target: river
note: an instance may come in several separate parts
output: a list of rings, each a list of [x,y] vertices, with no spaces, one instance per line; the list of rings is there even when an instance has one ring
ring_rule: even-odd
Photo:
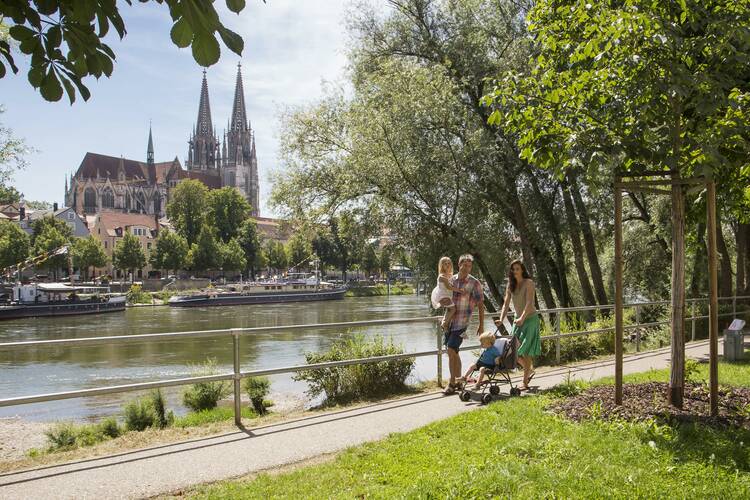
[[[430,313],[425,296],[406,296],[351,298],[324,302],[197,308],[144,307],[130,308],[123,312],[98,315],[14,320],[0,323],[0,342],[57,339],[248,327],[324,323],[425,316]],[[194,339],[73,347],[46,347],[0,352],[0,398],[12,397],[184,377],[193,373],[196,366],[210,357],[216,359],[222,372],[232,371],[232,342],[228,335],[215,339]],[[313,328],[306,331],[282,331],[241,336],[241,364],[242,371],[305,364],[305,352],[325,350],[336,339],[343,335],[353,335],[355,331]],[[35,421],[77,420],[95,420],[104,416],[121,414],[122,403],[134,397],[133,392],[104,396],[0,408],[0,417],[16,416]],[[428,324],[406,324],[356,329],[366,336],[382,335],[391,338],[408,352],[436,348],[435,328]],[[302,396],[306,388],[305,383],[293,381],[290,373],[271,377],[273,395],[282,398]],[[418,358],[410,382],[433,379],[437,373],[435,357]],[[164,389],[170,404],[178,414],[185,411],[180,404],[180,388]]]

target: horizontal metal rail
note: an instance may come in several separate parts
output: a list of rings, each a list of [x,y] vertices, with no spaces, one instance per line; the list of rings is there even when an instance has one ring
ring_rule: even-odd
[[[374,357],[246,371],[240,371],[237,365],[234,372],[230,373],[155,381],[28,396],[0,399],[0,407],[54,401],[75,398],[154,389],[219,381],[237,381],[243,378],[305,371],[429,356],[438,356],[438,379],[440,380],[442,349],[439,345],[439,349]],[[0,343],[0,350],[11,350],[35,347],[75,346],[132,342],[175,340],[187,338],[205,338],[231,336],[235,339],[235,352],[239,347],[238,339],[243,335],[313,329],[350,328],[436,322],[441,316],[428,316],[413,318],[403,318],[319,324],[289,325],[224,329],[196,331],[67,339]],[[613,326],[599,329],[560,333],[553,335],[543,336],[541,340],[555,340],[559,343],[560,338],[611,332],[615,330]],[[612,309],[612,305],[539,310],[540,314],[574,312],[601,309]],[[627,330],[654,327],[669,324],[669,320],[656,322],[632,324],[623,327]],[[625,304],[625,307],[639,307],[669,304],[668,300]],[[750,296],[719,298],[723,301],[732,300],[736,306],[737,300],[750,299]],[[684,319],[690,321],[708,318],[706,316],[692,316]],[[465,351],[479,349],[478,344],[459,349]],[[708,299],[691,299],[687,302],[700,302]],[[733,316],[734,312],[719,314],[719,316]],[[498,314],[489,314],[489,317],[498,317]],[[239,422],[237,413],[234,419]]]

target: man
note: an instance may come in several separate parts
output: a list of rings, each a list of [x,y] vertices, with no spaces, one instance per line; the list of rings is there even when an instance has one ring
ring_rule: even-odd
[[[479,316],[479,323],[476,334],[480,335],[484,329],[484,314],[483,289],[479,280],[470,275],[473,264],[473,257],[469,254],[460,256],[458,266],[459,270],[450,283],[455,287],[467,292],[454,292],[452,298],[455,305],[455,312],[444,338],[444,344],[447,348],[450,376],[450,381],[444,392],[448,394],[455,392],[456,386],[455,380],[461,376],[461,360],[459,354],[459,349],[463,341],[463,336],[466,331],[475,307],[478,306]]]

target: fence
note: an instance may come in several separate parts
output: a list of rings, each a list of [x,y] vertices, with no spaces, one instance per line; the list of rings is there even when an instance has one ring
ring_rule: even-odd
[[[86,345],[175,340],[189,338],[228,336],[232,338],[233,354],[233,373],[191,377],[79,390],[0,399],[0,407],[4,407],[77,398],[195,384],[200,382],[233,381],[235,424],[241,425],[241,382],[243,378],[296,372],[312,369],[328,368],[436,355],[438,384],[442,386],[442,363],[443,349],[441,335],[437,335],[437,349],[393,355],[246,371],[241,371],[240,354],[240,338],[244,335],[282,331],[308,330],[312,328],[352,328],[400,324],[437,323],[439,316],[332,323],[227,329],[100,337],[0,343],[0,352],[36,347],[74,347]],[[613,305],[566,308],[544,309],[538,312],[544,316],[555,315],[555,335],[542,336],[542,340],[554,340],[556,344],[556,357],[558,364],[560,359],[560,342],[562,338],[600,333],[613,332],[615,327],[562,333],[560,329],[562,316],[571,313],[614,309]],[[625,304],[625,308],[635,308],[636,324],[625,326],[625,330],[665,325],[668,321],[640,323],[640,311],[643,307],[669,305],[668,301]],[[692,340],[695,340],[695,321],[709,316],[694,316],[695,305],[708,299],[690,299],[693,315],[685,320],[692,321]],[[750,299],[750,296],[719,298],[720,302],[732,301],[732,311],[719,316],[736,316],[738,300]],[[640,338],[637,330],[636,337],[636,349],[640,349]],[[476,349],[476,345],[461,348],[462,351]],[[498,317],[496,313],[489,317]]]

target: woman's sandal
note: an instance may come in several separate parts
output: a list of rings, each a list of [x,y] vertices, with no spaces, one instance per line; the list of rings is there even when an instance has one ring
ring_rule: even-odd
[[[528,378],[527,384],[525,385],[529,385],[528,384],[533,378],[535,374],[535,371],[532,371]]]

